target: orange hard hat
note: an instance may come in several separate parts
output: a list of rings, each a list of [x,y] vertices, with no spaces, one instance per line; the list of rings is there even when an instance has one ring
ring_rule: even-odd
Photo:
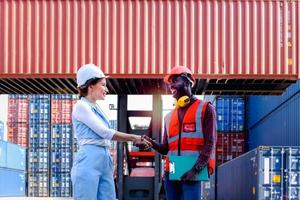
[[[190,78],[193,86],[195,83],[195,79],[192,74],[192,73],[189,68],[188,68],[184,66],[176,66],[171,70],[170,74],[165,76],[164,78],[164,82],[168,84],[172,83],[171,82],[171,78],[176,75],[186,74],[189,75]]]

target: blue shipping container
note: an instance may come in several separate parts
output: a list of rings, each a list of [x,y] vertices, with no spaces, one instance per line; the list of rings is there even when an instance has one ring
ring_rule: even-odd
[[[72,163],[72,150],[70,149],[52,149],[51,152],[51,171],[52,173],[65,172],[69,172],[71,171]]]
[[[281,199],[300,200],[300,169],[299,165],[300,161],[300,147],[266,147],[259,147],[218,167],[217,176],[217,200],[224,200],[238,199],[257,200],[270,200],[272,199],[277,200]]]
[[[70,173],[56,173],[51,175],[50,190],[50,196],[53,197],[70,197],[72,193],[72,185],[71,180]]]
[[[296,82],[298,83],[293,84],[289,87],[287,89],[281,96],[250,96],[248,99],[247,108],[249,112],[248,119],[248,127],[252,127],[253,126],[261,120],[263,120],[263,118],[276,110],[280,109],[281,105],[291,101],[300,91],[300,81]]]
[[[15,169],[20,170],[24,170],[25,172],[26,166],[26,152],[25,148],[22,147],[18,145],[10,143],[7,143],[7,168]]]
[[[7,142],[3,141],[0,141],[0,167],[5,167],[6,169],[7,165]]]
[[[218,131],[227,132],[231,131],[230,130],[230,98],[226,97],[218,97],[216,101],[217,122],[217,127]]]
[[[47,173],[29,173],[28,176],[28,196],[33,197],[48,197],[49,195],[49,174]]]
[[[0,122],[0,140],[3,140],[4,138],[4,124],[1,120]]]
[[[50,123],[50,95],[30,95],[30,103],[29,116],[30,124],[46,123]]]
[[[202,181],[201,184],[201,200],[215,200],[216,197],[215,196],[216,191],[215,176],[216,178],[215,173],[212,175],[211,174],[209,181]]]
[[[49,147],[50,137],[50,124],[40,123],[29,124],[29,147],[39,148],[42,147]]]
[[[28,171],[31,172],[48,172],[49,170],[49,155],[48,148],[29,148],[28,151]]]
[[[54,124],[56,125],[52,125],[51,136],[51,147],[52,149],[61,148],[71,148],[72,144],[73,131],[72,126],[71,124]]]
[[[300,146],[300,125],[299,121],[300,117],[300,90],[298,93],[287,101],[279,105],[271,112],[267,114],[264,118],[260,120],[254,125],[249,127],[249,137],[248,141],[249,145],[249,149],[253,149],[260,145],[277,146]],[[253,115],[256,112],[262,112],[258,110],[264,108],[261,108],[265,105],[272,104],[272,102],[276,101],[274,96],[274,101],[265,102],[261,105],[262,101],[256,101],[257,107],[252,107],[249,111],[249,116]],[[249,102],[254,101],[249,98]]]
[[[241,97],[230,97],[224,96],[226,97],[217,97],[216,102],[217,122],[217,127],[218,131],[223,132],[240,132],[244,131],[245,111],[245,106],[244,99]]]
[[[0,168],[0,195],[1,197],[10,196],[24,196],[26,195],[25,176],[25,172],[21,170],[16,170],[5,168]]]
[[[25,170],[26,168],[26,150],[20,146],[15,144],[9,143],[4,141],[0,141],[0,167],[13,169],[20,170]]]

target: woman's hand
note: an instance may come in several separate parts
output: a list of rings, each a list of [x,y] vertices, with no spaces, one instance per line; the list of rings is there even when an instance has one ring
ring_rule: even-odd
[[[148,139],[148,137],[144,135],[142,136],[137,136],[136,134],[136,140],[134,142],[136,146],[140,147],[145,150],[150,149],[152,147],[152,143],[147,139],[144,138],[147,137]]]

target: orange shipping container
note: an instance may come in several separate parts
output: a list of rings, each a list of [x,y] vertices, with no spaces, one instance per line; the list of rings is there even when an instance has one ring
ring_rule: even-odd
[[[300,49],[300,1],[294,1],[264,0],[208,1],[62,1],[9,1],[5,0],[0,2],[0,77],[73,77],[78,67],[85,63],[94,63],[98,65],[113,78],[160,78],[170,70],[172,66],[180,64],[190,66],[197,78],[264,78],[300,79],[300,63],[299,59]]]

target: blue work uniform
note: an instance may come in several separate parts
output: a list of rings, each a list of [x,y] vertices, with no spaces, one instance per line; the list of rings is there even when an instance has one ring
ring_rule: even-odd
[[[73,196],[75,200],[112,200],[116,199],[115,194],[115,189],[113,177],[113,162],[109,150],[111,140],[116,131],[109,128],[109,122],[107,118],[100,108],[95,104],[90,103],[87,99],[81,98],[74,107],[72,115],[73,125],[79,146],[79,150],[76,155],[71,172],[71,176],[73,188]]]

